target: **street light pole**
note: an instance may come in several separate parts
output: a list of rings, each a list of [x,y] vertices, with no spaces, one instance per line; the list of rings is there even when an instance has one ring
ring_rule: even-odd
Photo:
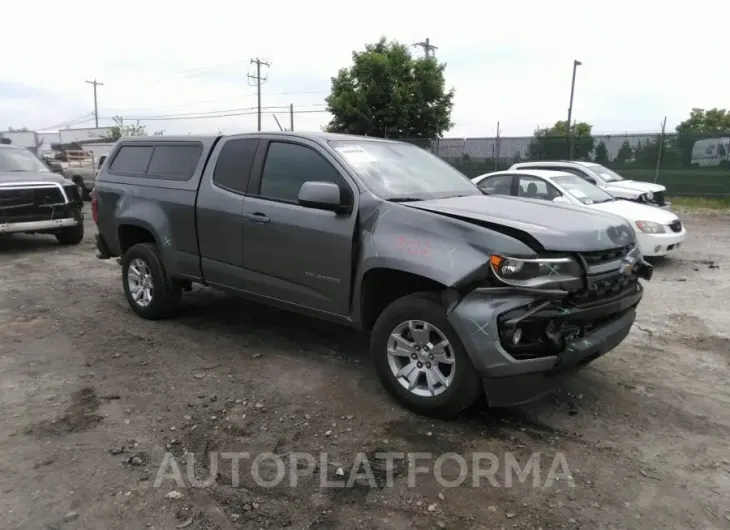
[[[572,117],[572,113],[574,94],[576,75],[576,71],[578,66],[582,65],[582,62],[574,59],[573,66],[571,88],[570,95],[570,99],[568,111],[568,117],[566,127],[566,131],[569,138],[569,147],[568,158],[572,160],[573,150]]]

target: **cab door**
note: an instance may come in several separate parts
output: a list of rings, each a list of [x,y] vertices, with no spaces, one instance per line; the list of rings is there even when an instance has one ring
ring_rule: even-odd
[[[349,315],[352,273],[353,245],[357,206],[356,187],[339,163],[319,144],[305,139],[283,137],[263,141],[242,207],[243,253],[243,265],[250,290],[257,294],[340,316]],[[340,213],[301,206],[297,200],[301,186],[308,181],[327,181],[336,183],[340,187],[341,193],[353,206],[351,213]]]

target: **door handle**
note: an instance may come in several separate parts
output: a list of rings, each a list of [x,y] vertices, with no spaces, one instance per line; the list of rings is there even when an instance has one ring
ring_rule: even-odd
[[[257,223],[267,223],[271,220],[265,214],[257,212],[252,214],[250,213],[243,213],[242,215],[245,220]]]

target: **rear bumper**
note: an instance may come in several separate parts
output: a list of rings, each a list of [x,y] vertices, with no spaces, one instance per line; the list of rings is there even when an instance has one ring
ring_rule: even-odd
[[[643,297],[643,288],[637,282],[635,291],[605,302],[569,308],[560,307],[561,300],[502,288],[479,288],[463,298],[449,314],[448,319],[457,331],[475,369],[483,380],[488,402],[492,406],[508,406],[521,404],[538,398],[551,390],[558,383],[560,375],[579,367],[607,353],[619,345],[629,333],[636,316],[635,308]],[[512,354],[507,351],[504,335],[505,317],[515,313],[529,314],[530,322],[546,326],[552,322],[584,330],[577,333],[566,334],[561,341],[560,347],[548,353],[531,356]],[[527,309],[541,307],[538,311]]]
[[[64,218],[66,219],[13,223],[0,223],[0,233],[16,233],[39,232],[43,232],[52,231],[66,227],[76,226],[80,222],[84,222],[73,218]]]

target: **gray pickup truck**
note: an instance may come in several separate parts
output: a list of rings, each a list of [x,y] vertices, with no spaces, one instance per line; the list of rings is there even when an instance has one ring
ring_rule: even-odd
[[[371,358],[384,387],[404,405],[419,413],[440,417],[454,416],[484,396],[492,407],[524,403],[549,392],[560,374],[594,360],[619,345],[628,334],[644,291],[639,279],[651,279],[652,269],[642,257],[630,224],[615,215],[528,199],[486,196],[465,176],[432,154],[410,144],[372,138],[318,133],[259,133],[227,136],[133,137],[120,139],[98,176],[91,206],[97,227],[97,258],[121,257],[123,288],[131,308],[144,319],[169,317],[194,282],[261,302],[371,331]]]

